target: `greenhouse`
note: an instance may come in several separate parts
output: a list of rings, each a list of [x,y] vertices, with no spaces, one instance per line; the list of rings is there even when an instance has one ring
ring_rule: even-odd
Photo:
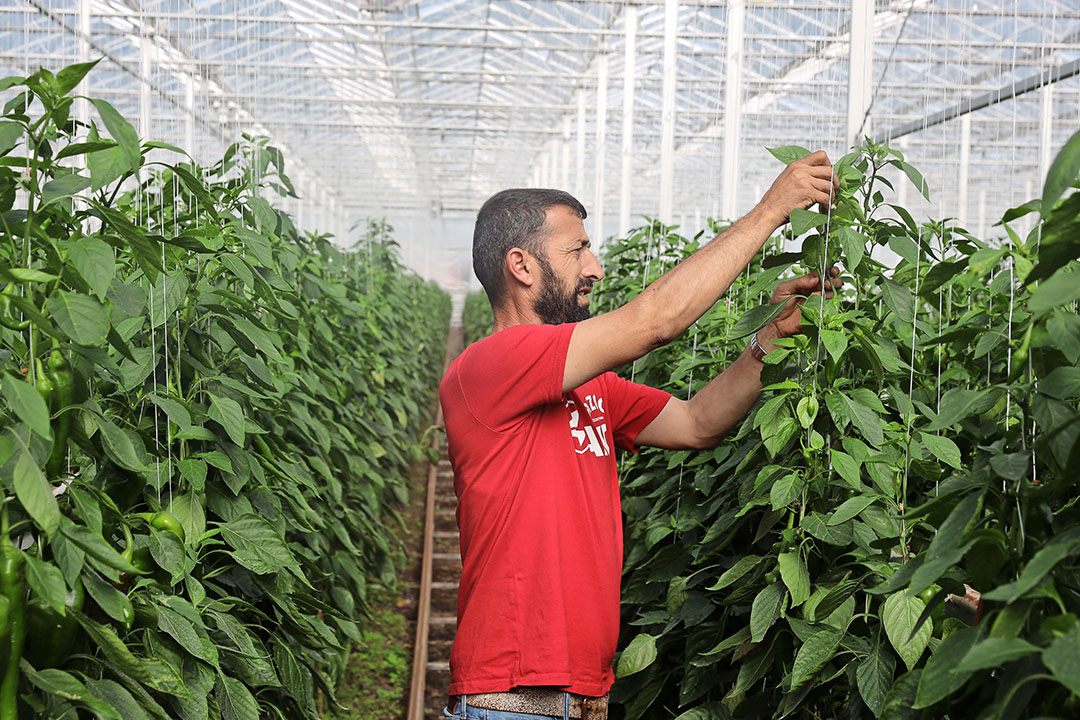
[[[1077,718],[1080,713],[1080,10],[1078,0],[162,0],[4,0],[0,23],[0,720],[34,718],[615,720]]]

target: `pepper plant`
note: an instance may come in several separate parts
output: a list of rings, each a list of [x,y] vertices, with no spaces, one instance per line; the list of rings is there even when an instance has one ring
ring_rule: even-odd
[[[975,237],[950,218],[918,224],[904,207],[885,201],[898,177],[929,193],[920,174],[892,147],[868,144],[835,163],[842,187],[828,213],[796,210],[785,239],[798,253],[770,244],[716,306],[678,341],[624,369],[627,376],[686,397],[731,363],[753,332],[777,313],[768,295],[785,274],[841,266],[845,287],[830,301],[814,295],[803,304],[804,332],[765,357],[762,399],[727,440],[708,453],[646,451],[622,461],[627,543],[623,591],[624,643],[613,697],[624,704],[626,717],[1006,718],[1075,716],[1080,692],[1080,587],[1075,569],[1080,542],[1072,469],[1080,458],[1080,319],[1077,315],[1080,193],[1061,199],[1080,174],[1080,132],[1062,150],[1050,170],[1042,197],[1006,213],[993,242]],[[674,228],[652,222],[607,246],[602,308],[620,305],[700,242],[680,237]],[[1030,212],[1038,214],[1034,229],[1022,238],[1010,225]],[[807,153],[787,146],[771,152],[787,163]],[[884,248],[897,259],[886,266]]]
[[[233,144],[215,166],[199,167],[180,148],[139,140],[131,125],[104,100],[88,99],[95,118],[85,125],[73,118],[73,91],[93,63],[1,81],[5,102],[0,120],[0,362],[0,460],[3,495],[0,538],[0,717],[201,718],[316,717],[316,693],[332,701],[350,644],[359,642],[368,585],[393,583],[396,548],[388,538],[410,464],[423,456],[420,444],[440,369],[450,305],[446,293],[403,270],[385,223],[374,223],[354,247],[343,250],[327,236],[300,232],[266,195],[293,195],[280,152],[255,137]]]

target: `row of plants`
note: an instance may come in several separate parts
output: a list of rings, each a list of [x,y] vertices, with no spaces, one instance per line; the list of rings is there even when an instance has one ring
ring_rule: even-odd
[[[493,312],[485,292],[481,290],[475,290],[468,293],[465,297],[462,314],[462,324],[464,336],[464,342],[466,346],[486,336],[491,332],[493,325]]]
[[[1074,477],[1080,457],[1080,192],[1080,132],[1056,156],[1041,197],[1005,213],[993,239],[979,239],[949,218],[917,223],[907,209],[886,200],[898,178],[930,196],[921,176],[895,148],[867,143],[835,164],[842,186],[829,213],[795,210],[783,238],[769,244],[722,300],[678,340],[623,369],[626,376],[687,398],[728,365],[780,307],[769,302],[773,288],[789,275],[840,266],[845,288],[831,300],[811,296],[803,306],[805,331],[765,357],[762,398],[716,450],[694,453],[647,450],[621,461],[626,531],[622,645],[613,697],[624,705],[627,719],[679,717],[696,720],[736,717],[923,718],[1075,717],[1080,710],[1080,516]],[[606,278],[594,298],[599,312],[623,304],[703,241],[653,221],[605,247]],[[807,152],[791,145],[771,152],[788,164]],[[1021,216],[1036,222],[1024,237],[1012,229]],[[879,261],[886,247],[896,261]]]
[[[0,717],[203,718],[316,717],[319,693],[332,705],[349,644],[360,642],[369,585],[393,583],[396,552],[386,532],[406,494],[406,468],[423,456],[422,440],[441,366],[450,302],[444,291],[404,271],[385,223],[371,223],[353,248],[341,249],[328,236],[303,233],[265,195],[295,196],[280,153],[259,139],[245,138],[212,167],[198,167],[178,148],[141,139],[108,102],[72,96],[92,64],[0,80],[5,99],[0,127],[0,358],[0,459],[4,497],[0,522]],[[74,120],[73,103],[88,102],[95,117],[87,126]]]

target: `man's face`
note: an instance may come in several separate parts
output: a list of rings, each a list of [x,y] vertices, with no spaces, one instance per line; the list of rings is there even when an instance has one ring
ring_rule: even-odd
[[[559,324],[583,321],[590,317],[588,295],[594,283],[603,278],[602,268],[590,248],[590,242],[584,229],[582,221],[573,210],[565,206],[554,206],[547,210],[545,247],[547,256],[536,258],[539,265],[541,278],[533,309],[544,324]]]

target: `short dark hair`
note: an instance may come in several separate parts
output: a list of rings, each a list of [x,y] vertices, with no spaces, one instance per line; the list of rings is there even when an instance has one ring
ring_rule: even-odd
[[[576,198],[564,191],[553,189],[516,188],[501,191],[487,200],[478,213],[474,231],[472,251],[474,272],[482,285],[493,307],[502,300],[505,293],[503,266],[507,252],[514,247],[518,247],[543,260],[547,258],[542,241],[548,208],[566,205],[583,220],[588,216],[585,208]]]

